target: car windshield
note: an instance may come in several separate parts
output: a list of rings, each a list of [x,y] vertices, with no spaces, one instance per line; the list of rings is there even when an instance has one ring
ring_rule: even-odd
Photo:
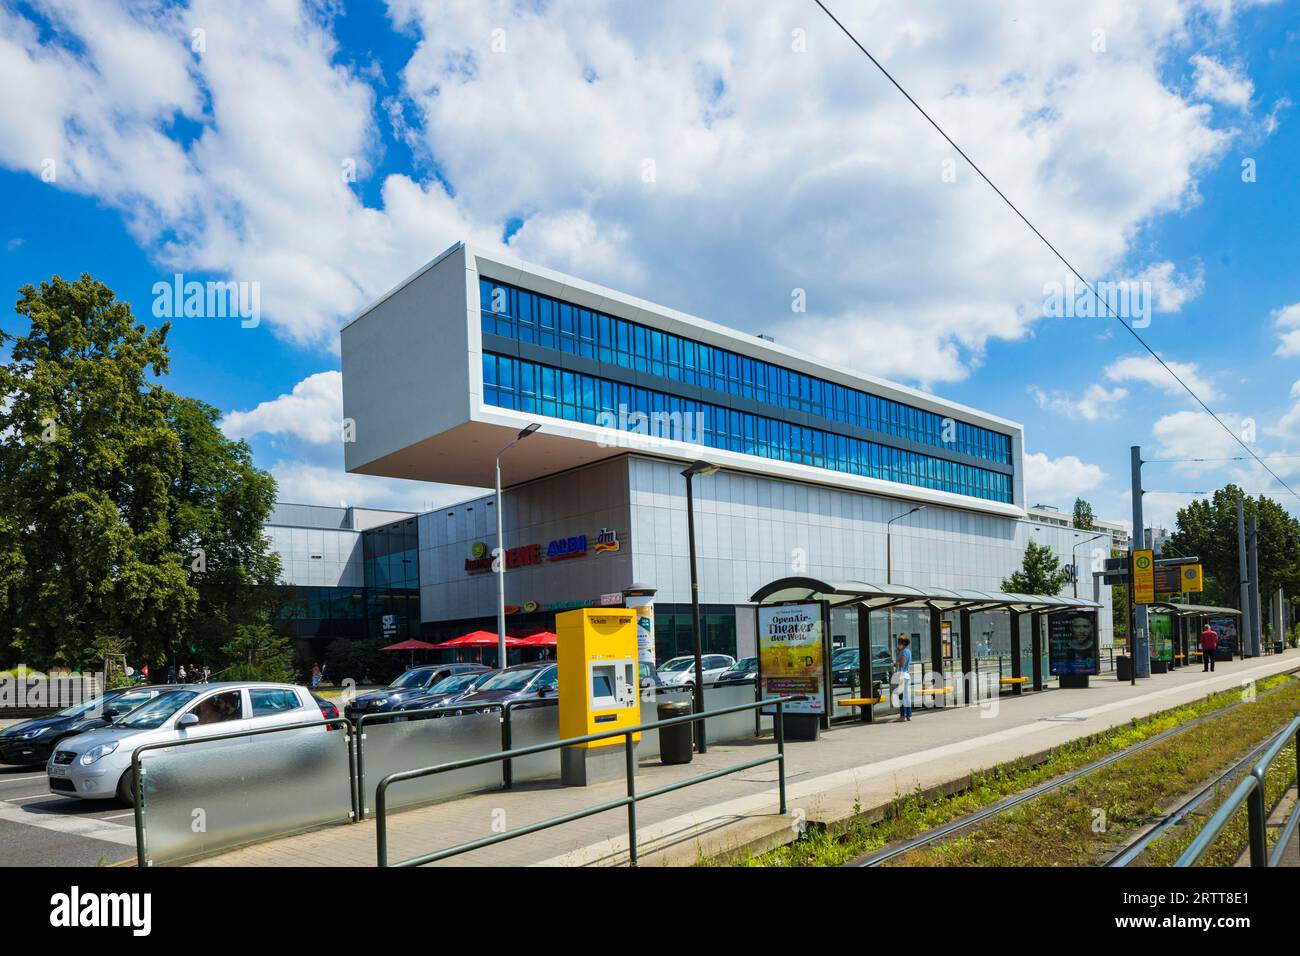
[[[757,663],[757,658],[746,658],[732,665],[728,668],[728,672],[742,672],[754,669]]]
[[[856,664],[859,658],[859,653],[858,648],[843,648],[833,654],[832,663],[835,665],[849,665]]]
[[[62,717],[79,717],[94,712],[100,712],[104,706],[115,698],[122,695],[114,694],[112,695],[101,695],[76,705],[71,706],[58,712],[53,716]]]
[[[483,691],[516,690],[525,687],[532,678],[541,672],[539,668],[526,668],[517,670],[513,669],[504,670],[494,675],[483,683],[477,690]]]
[[[396,679],[389,685],[389,689],[409,689],[423,686],[430,678],[433,672],[426,670],[408,670]]]
[[[666,672],[675,672],[685,670],[693,666],[693,658],[687,657],[670,660],[660,667],[660,670]]]
[[[116,722],[115,726],[131,729],[156,729],[186,704],[198,696],[197,691],[173,691],[159,696],[149,703],[133,711],[127,716]]]
[[[445,678],[434,685],[430,689],[431,693],[449,693],[468,689],[482,675],[476,672],[472,672],[467,674],[455,675]]]

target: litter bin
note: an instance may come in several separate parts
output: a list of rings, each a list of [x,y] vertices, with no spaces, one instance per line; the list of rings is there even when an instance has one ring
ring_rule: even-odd
[[[1117,680],[1121,682],[1131,681],[1133,677],[1132,665],[1133,659],[1130,655],[1117,655],[1115,658],[1115,668]]]
[[[686,764],[693,761],[693,725],[690,721],[658,728],[661,760],[662,764]],[[658,719],[663,720],[689,715],[693,712],[692,701],[658,702],[657,709]]]

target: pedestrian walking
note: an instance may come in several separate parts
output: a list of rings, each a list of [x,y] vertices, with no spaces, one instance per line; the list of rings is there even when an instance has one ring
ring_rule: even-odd
[[[177,674],[179,682],[182,683],[187,683],[187,671],[185,665],[181,664],[179,667]]]
[[[899,635],[896,648],[895,669],[893,680],[901,721],[910,721],[912,717],[912,704],[910,668],[912,659],[909,638],[903,635]]]
[[[320,687],[321,677],[321,668],[314,663],[311,672],[311,687],[316,688]]]
[[[1200,636],[1199,641],[1202,653],[1203,671],[1212,673],[1215,669],[1215,663],[1216,651],[1219,641],[1218,633],[1207,624]]]

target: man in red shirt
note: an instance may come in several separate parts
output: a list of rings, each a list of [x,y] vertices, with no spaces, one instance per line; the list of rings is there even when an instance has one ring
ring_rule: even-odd
[[[1203,671],[1210,672],[1214,671],[1216,651],[1219,640],[1217,632],[1207,625],[1200,635],[1200,646],[1202,651]]]

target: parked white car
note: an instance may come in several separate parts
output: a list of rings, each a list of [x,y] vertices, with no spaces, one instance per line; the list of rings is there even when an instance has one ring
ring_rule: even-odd
[[[660,665],[657,672],[663,686],[672,686],[695,685],[694,656],[683,656],[673,658]],[[704,685],[713,684],[723,672],[736,663],[735,659],[729,655],[713,654],[704,654],[701,659]]]
[[[253,682],[232,682],[187,686],[164,693],[105,728],[60,741],[46,766],[50,792],[85,799],[118,799],[133,805],[131,762],[135,750],[147,744],[180,741],[233,732],[322,720],[322,710],[307,688],[288,684]]]

